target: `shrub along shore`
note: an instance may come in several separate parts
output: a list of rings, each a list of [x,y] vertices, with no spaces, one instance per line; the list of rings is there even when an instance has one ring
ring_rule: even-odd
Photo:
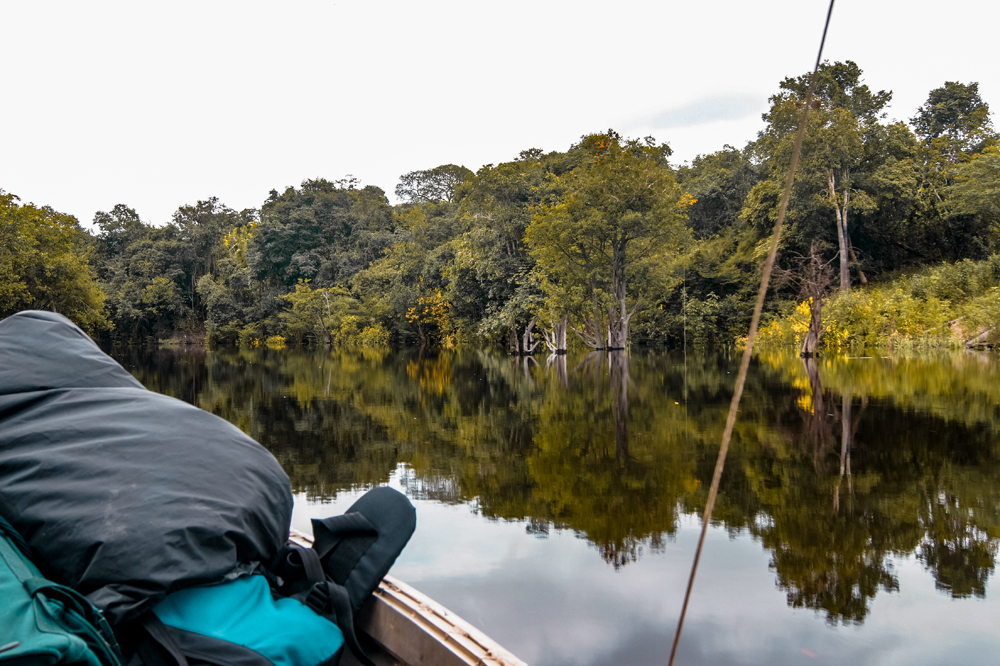
[[[982,261],[967,260],[929,267],[864,287],[853,288],[848,294],[829,297],[822,308],[823,333],[820,348],[829,351],[863,348],[920,349],[992,346],[1000,341],[1000,253]],[[787,315],[776,318],[760,330],[759,342],[763,347],[801,346],[810,322],[809,301],[802,301]]]

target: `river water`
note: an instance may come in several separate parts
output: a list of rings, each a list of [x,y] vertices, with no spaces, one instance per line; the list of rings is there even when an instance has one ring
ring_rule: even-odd
[[[532,665],[666,664],[739,362],[739,356],[640,352],[521,360],[483,351],[440,352],[347,350],[125,351],[112,354],[149,388],[190,402],[234,423],[273,452],[290,476],[297,499],[293,526],[309,530],[309,519],[342,512],[367,488],[386,483],[405,492],[417,507],[418,531],[391,572],[473,623]],[[952,353],[929,357],[836,357],[808,365],[792,354],[764,353],[754,359],[681,642],[678,664],[991,664],[1000,659],[1000,602],[993,588],[1000,524],[1000,357]]]

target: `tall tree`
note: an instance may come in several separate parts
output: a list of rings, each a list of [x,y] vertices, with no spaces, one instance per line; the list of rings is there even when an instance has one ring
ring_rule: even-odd
[[[395,189],[396,196],[404,203],[420,203],[453,202],[458,188],[475,174],[467,167],[451,164],[447,164],[426,170],[412,171],[400,176],[400,182]]]
[[[1000,230],[1000,147],[992,146],[974,156],[968,161],[957,166],[953,176],[953,184],[946,191],[948,204],[956,213],[978,216],[988,227],[991,239],[991,251],[996,252],[999,248],[996,239]]]
[[[984,258],[995,244],[987,221],[965,206],[949,200],[949,188],[955,185],[959,167],[987,148],[996,145],[998,138],[991,123],[988,105],[980,98],[977,83],[964,84],[950,81],[930,92],[926,101],[911,120],[919,143],[918,156],[914,168],[920,183],[916,226],[928,235],[928,259],[957,259],[967,257]]]
[[[109,327],[104,304],[104,295],[98,286],[88,260],[87,235],[74,217],[32,204],[19,204],[19,197],[0,190],[0,318],[24,309],[44,309],[64,314],[84,329],[92,332]]]
[[[966,160],[972,155],[997,142],[997,135],[992,126],[988,106],[980,96],[977,83],[964,84],[947,80],[944,85],[931,91],[928,98],[911,121],[917,135],[927,147],[938,153],[946,162],[955,163]]]
[[[384,192],[373,185],[358,189],[353,182],[313,179],[304,181],[299,190],[289,187],[281,194],[273,190],[261,210],[261,223],[256,232],[248,253],[250,265],[258,280],[291,289],[302,279],[312,280],[316,286],[322,287],[346,284],[355,274],[382,256],[386,248],[396,240],[393,234],[394,219]]]
[[[802,151],[801,163],[789,211],[789,239],[785,244],[805,255],[814,241],[826,235],[821,229],[832,219],[840,266],[840,292],[848,293],[851,282],[849,266],[857,261],[850,233],[851,218],[873,214],[878,208],[878,191],[886,182],[899,180],[898,163],[909,158],[902,128],[880,124],[893,93],[885,91],[873,92],[862,81],[860,68],[852,61],[821,64],[814,103]],[[809,80],[809,74],[795,78],[787,78],[780,83],[781,92],[771,98],[771,110],[763,116],[768,125],[754,145],[758,155],[769,164],[770,177],[757,185],[748,197],[743,214],[768,229],[777,211],[778,196],[791,156],[793,142]]]
[[[462,187],[459,213],[465,231],[454,241],[455,259],[449,270],[448,296],[456,319],[469,323],[478,335],[494,341],[504,340],[511,329],[526,325],[543,298],[533,271],[535,264],[525,243],[525,232],[532,219],[532,208],[551,195],[551,175],[562,159],[558,154],[543,157],[539,149],[521,152],[517,160],[496,165],[485,165]]]
[[[624,348],[628,342],[630,321],[642,299],[628,303],[628,282],[636,263],[657,257],[678,247],[686,235],[684,223],[692,197],[684,195],[666,161],[670,149],[653,141],[624,140],[614,131],[585,137],[581,145],[592,157],[564,177],[565,193],[558,202],[546,203],[538,207],[525,237],[532,254],[551,281],[567,285],[575,282],[589,292],[592,310],[588,340],[592,346],[603,347],[602,332],[606,325],[608,348]],[[601,305],[606,306],[607,320],[602,316]]]
[[[185,274],[183,282],[178,285],[186,301],[188,307],[195,311],[200,318],[204,319],[204,307],[197,289],[197,284],[201,277],[212,272],[215,262],[222,251],[224,236],[235,227],[253,220],[256,211],[244,211],[243,215],[220,202],[216,196],[193,204],[180,206],[173,216],[173,224],[179,231],[179,239],[182,243]]]

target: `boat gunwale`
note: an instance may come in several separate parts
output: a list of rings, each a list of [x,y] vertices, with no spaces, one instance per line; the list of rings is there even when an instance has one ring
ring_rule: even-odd
[[[527,666],[526,663],[501,646],[482,631],[441,604],[395,577],[386,575],[356,619],[356,627],[369,636],[381,647],[404,664],[432,663],[444,666]],[[303,547],[312,547],[312,536],[292,528],[289,543]],[[433,661],[427,662],[427,655],[420,652],[416,642],[422,642],[435,653]],[[426,638],[430,641],[413,641],[403,638],[406,634]]]

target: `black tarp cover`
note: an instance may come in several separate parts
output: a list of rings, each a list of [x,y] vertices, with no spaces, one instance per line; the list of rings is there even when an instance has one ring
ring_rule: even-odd
[[[0,513],[26,537],[44,574],[87,595],[116,623],[137,616],[174,589],[232,578],[272,559],[287,540],[292,508],[291,484],[274,456],[227,421],[173,398],[148,391],[69,320],[52,312],[22,312],[0,321]]]

